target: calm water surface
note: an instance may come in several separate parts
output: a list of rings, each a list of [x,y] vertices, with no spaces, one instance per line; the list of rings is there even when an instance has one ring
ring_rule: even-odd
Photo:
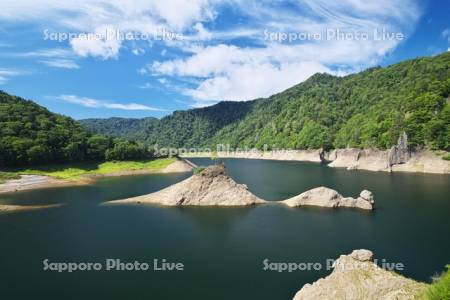
[[[164,208],[152,206],[98,206],[104,201],[140,195],[155,191],[187,178],[190,174],[136,176],[102,179],[90,186],[58,188],[15,193],[0,196],[0,203],[27,205],[65,203],[63,207],[32,211],[0,214],[0,287],[3,299],[250,299],[289,299],[304,285],[328,274],[327,270],[284,273],[263,271],[263,260],[282,262],[319,262],[325,266],[326,259],[335,258],[354,249],[365,248],[373,250],[377,258],[405,264],[404,275],[428,282],[432,275],[443,270],[445,264],[450,263],[450,228],[448,220],[450,209],[450,176],[413,174],[392,174],[334,169],[311,163],[225,159],[229,172],[236,181],[247,184],[252,192],[265,199],[276,200],[287,198],[314,187],[325,186],[336,189],[345,196],[357,196],[362,189],[370,189],[375,195],[377,210],[372,213],[351,209],[289,208],[277,205],[268,205],[246,208]],[[184,272],[124,271],[108,272],[100,271],[65,273],[43,271],[43,262],[46,258],[54,262],[103,262],[107,258],[118,258],[125,262],[151,262],[155,258],[181,262],[186,266]],[[208,159],[192,159],[197,164],[210,164]]]

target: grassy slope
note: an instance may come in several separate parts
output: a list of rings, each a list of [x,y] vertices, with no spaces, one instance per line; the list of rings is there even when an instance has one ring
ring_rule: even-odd
[[[80,177],[88,175],[103,175],[112,174],[120,172],[146,170],[155,172],[161,170],[175,161],[175,158],[161,158],[163,159],[158,159],[138,161],[122,161],[100,162],[89,162],[41,166],[37,166],[29,168],[17,169],[11,170],[11,172],[4,172],[0,173],[0,182],[2,178],[1,176],[13,176],[30,174],[39,175],[44,175],[60,179],[73,180],[79,179]]]
[[[438,279],[433,282],[423,295],[421,295],[416,299],[427,300],[439,300],[450,299],[450,265],[447,265],[447,271],[442,274]]]

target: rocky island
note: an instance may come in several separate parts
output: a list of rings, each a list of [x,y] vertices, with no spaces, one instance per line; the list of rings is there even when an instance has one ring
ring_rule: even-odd
[[[376,265],[373,261],[373,254],[370,250],[354,250],[350,255],[342,255],[335,261],[333,272],[328,276],[317,281],[312,284],[305,284],[296,294],[293,300],[325,299],[336,300],[344,299],[348,300],[355,299],[394,299],[398,300],[407,299],[413,299],[427,288],[427,284],[417,282],[390,271],[388,271]]]
[[[147,203],[158,204],[166,206],[244,206],[257,204],[268,203],[268,201],[261,199],[251,193],[245,184],[238,184],[231,178],[227,174],[225,166],[223,164],[210,166],[198,173],[181,182],[168,187],[160,191],[145,195],[126,199],[107,202],[112,204],[125,203]],[[332,189],[324,187],[318,187],[286,200],[273,202],[287,205],[291,207],[306,206],[315,206],[332,208],[343,207],[358,208],[371,211],[374,207],[374,199],[372,193],[366,190],[362,191],[358,198],[344,197],[336,191]]]
[[[336,191],[332,189],[324,187],[319,187],[307,191],[289,199],[280,202],[291,207],[306,206],[316,206],[334,208],[341,207],[345,207],[358,208],[366,210],[374,210],[374,200],[373,195],[370,191],[364,190],[360,193],[360,196],[356,198],[348,197],[344,197]]]
[[[112,201],[108,203],[151,203],[169,206],[244,206],[264,203],[267,202],[250,193],[246,185],[237,183],[227,175],[224,165],[215,165],[207,168],[183,181],[166,188],[160,191],[146,195],[136,197],[122,200]]]

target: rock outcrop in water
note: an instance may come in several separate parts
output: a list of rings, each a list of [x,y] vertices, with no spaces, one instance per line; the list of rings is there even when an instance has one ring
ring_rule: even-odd
[[[336,191],[332,189],[324,187],[319,187],[307,191],[289,199],[280,202],[292,207],[305,206],[316,206],[333,208],[340,207],[345,207],[358,208],[366,210],[372,210],[374,207],[374,200],[373,196],[371,192],[366,190],[362,191],[358,198],[344,197]]]
[[[335,300],[384,299],[398,300],[407,299],[412,299],[423,291],[428,285],[420,283],[379,267],[373,261],[373,253],[368,250],[356,250],[348,255],[343,255],[335,261],[333,272],[328,276],[319,280],[312,284],[305,284],[297,293],[293,299],[296,300],[308,300],[312,299]]]
[[[187,179],[181,182],[154,193],[142,196],[121,200],[113,201],[109,203],[151,203],[169,206],[244,206],[265,203],[265,201],[257,197],[247,190],[247,186],[242,184],[237,183],[227,175],[225,166],[221,165],[215,165],[207,168],[198,174],[194,175]]]

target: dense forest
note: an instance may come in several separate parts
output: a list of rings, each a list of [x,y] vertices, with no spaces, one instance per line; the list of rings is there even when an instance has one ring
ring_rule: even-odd
[[[141,144],[123,139],[113,138],[98,134],[93,134],[82,127],[80,123],[68,117],[53,113],[31,101],[25,100],[0,91],[0,167],[9,166],[90,160],[123,160],[145,158],[151,157],[153,153]]]
[[[411,146],[423,147],[450,151],[450,52],[438,56],[421,58],[403,62],[384,68],[378,67],[369,69],[363,72],[342,77],[337,77],[326,74],[316,74],[306,81],[269,98],[246,102],[223,102],[209,107],[176,112],[158,121],[149,122],[144,119],[134,132],[124,128],[122,132],[117,133],[116,121],[109,119],[96,121],[96,126],[91,126],[93,119],[82,123],[92,130],[114,136],[126,137],[152,145],[157,144],[164,147],[193,147],[206,146],[213,147],[217,144],[229,144],[233,147],[263,148],[263,146],[294,149],[323,148],[327,149],[349,147],[385,149],[394,146],[401,132],[406,132]]]
[[[134,119],[113,118],[109,119],[90,119],[79,122],[67,117],[53,113],[33,102],[0,92],[0,166],[7,166],[89,160],[123,160],[152,157],[153,146],[166,147],[195,147],[206,146],[213,147],[217,144],[229,144],[233,147],[263,148],[265,144],[270,148],[308,149],[353,147],[386,149],[394,145],[402,132],[406,132],[411,146],[450,151],[450,52],[436,56],[407,61],[384,68],[372,68],[360,73],[338,78],[327,74],[316,74],[306,81],[270,98],[244,102],[222,102],[209,107],[176,112],[159,120],[154,118]]]
[[[101,119],[95,119],[97,118],[79,120],[83,126],[89,131],[114,137],[127,138],[125,139],[135,140],[141,138],[137,134],[145,129],[151,127],[152,123],[157,123],[159,120],[153,117],[148,117],[140,119],[134,118],[127,118],[111,117],[113,118]]]
[[[98,119],[86,119],[80,121],[87,129],[97,133],[100,133],[115,137],[122,137],[143,142],[149,145],[155,145],[177,147],[197,147],[204,144],[208,140],[223,127],[238,122],[250,113],[255,101],[248,101],[246,102],[222,102],[212,106],[184,111],[176,111],[172,114],[159,120],[151,118],[135,119],[120,118]],[[136,127],[136,131],[131,129]]]

